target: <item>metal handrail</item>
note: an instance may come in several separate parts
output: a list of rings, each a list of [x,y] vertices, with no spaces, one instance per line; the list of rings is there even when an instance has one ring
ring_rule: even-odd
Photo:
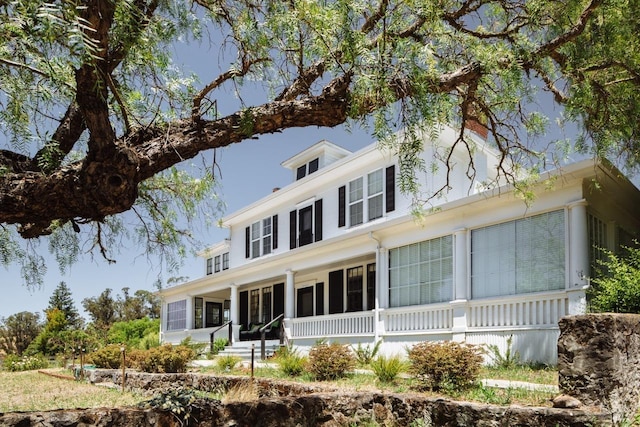
[[[216,332],[222,329],[227,326],[229,327],[228,337],[228,341],[230,345],[232,342],[232,321],[228,321],[223,324],[214,330],[210,333],[210,351],[213,351],[213,346],[214,336]]]
[[[266,338],[266,330],[275,322],[284,318],[284,313],[278,316],[265,325],[260,328],[259,329],[261,340],[261,360],[265,360],[266,356],[265,340]],[[281,320],[279,327],[280,331],[279,332],[280,340],[281,345],[283,341],[283,323]]]

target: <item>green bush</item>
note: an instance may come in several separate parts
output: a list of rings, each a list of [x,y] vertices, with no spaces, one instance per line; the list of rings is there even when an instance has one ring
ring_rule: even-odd
[[[158,334],[160,325],[160,319],[150,319],[145,317],[140,319],[116,322],[108,329],[108,342],[114,344],[120,344],[124,343],[129,347],[135,347],[140,348],[140,342],[147,336],[153,333]]]
[[[185,372],[189,362],[195,358],[196,354],[192,348],[180,345],[173,347],[170,343],[159,347],[152,348],[135,356],[141,360],[137,360],[137,367],[144,372],[159,373],[176,373]]]
[[[376,376],[380,382],[387,383],[394,381],[397,377],[405,368],[405,363],[399,356],[395,355],[389,357],[379,356],[370,362],[370,366]]]
[[[332,380],[344,377],[350,371],[355,367],[355,359],[348,346],[335,343],[328,344],[323,343],[313,346],[309,353],[308,364],[307,364],[309,372],[318,380],[322,381],[327,380]]]
[[[369,345],[363,346],[359,343],[355,347],[351,344],[351,348],[355,356],[358,365],[363,366],[369,365],[374,359],[378,353],[380,347],[382,342],[383,341],[379,340],[372,346]]]
[[[3,366],[5,370],[12,372],[32,370],[47,368],[48,366],[48,361],[42,356],[27,356],[7,355],[3,362]]]
[[[110,344],[87,355],[85,359],[85,363],[92,364],[99,368],[116,369],[121,367],[122,358],[121,345],[115,344]]]
[[[223,356],[219,356],[216,361],[216,364],[219,369],[226,370],[230,370],[234,368],[242,359],[238,356],[234,355],[225,355]]]
[[[477,380],[483,359],[480,347],[449,341],[440,343],[430,342],[418,343],[409,350],[408,355],[411,363],[410,372],[414,374],[424,388],[434,390],[460,391],[472,385]]]
[[[211,353],[215,355],[216,355],[221,351],[225,349],[229,342],[227,338],[218,338],[214,339],[212,348]]]
[[[307,357],[300,355],[294,348],[282,347],[276,355],[276,360],[278,364],[280,371],[289,376],[297,376],[303,373],[307,364]]]
[[[493,344],[488,344],[487,347],[490,354],[493,360],[492,365],[493,367],[503,369],[510,369],[520,364],[520,356],[519,352],[513,349],[512,340],[513,342],[513,335],[510,335],[506,342],[506,350],[503,354],[497,345]]]
[[[624,256],[619,256],[608,250],[601,250],[606,256],[607,260],[598,260],[597,276],[590,281],[592,285],[587,291],[590,310],[596,312],[640,313],[640,248],[624,247],[625,252]]]

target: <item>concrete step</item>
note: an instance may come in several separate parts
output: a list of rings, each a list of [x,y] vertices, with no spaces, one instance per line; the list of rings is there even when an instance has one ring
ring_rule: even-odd
[[[255,351],[254,355],[255,359],[259,359],[261,354],[261,345],[260,341],[243,341],[234,343],[232,346],[228,346],[217,354],[220,356],[236,355],[244,360],[251,360],[251,356],[252,346],[255,346]],[[265,343],[265,357],[271,357],[280,346],[279,340],[267,340]]]

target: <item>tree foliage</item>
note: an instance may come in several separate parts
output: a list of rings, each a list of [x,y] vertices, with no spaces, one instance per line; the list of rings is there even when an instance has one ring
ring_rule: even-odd
[[[617,254],[611,251],[603,250],[606,256],[604,260],[599,260],[598,273],[591,281],[592,285],[588,292],[590,310],[597,312],[640,313],[640,247],[625,247],[623,254]]]
[[[549,148],[531,145],[550,123],[535,104],[543,91],[565,110],[565,118],[579,123],[582,132],[576,144],[580,150],[611,156],[630,167],[638,165],[640,60],[638,0],[507,1],[503,0],[339,0],[335,1],[211,0],[127,0],[114,2],[46,3],[31,0],[0,3],[0,124],[5,136],[0,153],[0,262],[19,261],[33,284],[46,265],[34,247],[17,241],[48,235],[57,259],[63,266],[77,259],[82,241],[110,261],[123,236],[142,243],[146,250],[162,253],[167,244],[179,249],[192,233],[176,226],[175,215],[198,216],[198,203],[213,194],[214,170],[195,178],[175,166],[203,152],[294,127],[370,123],[373,136],[383,140],[401,125],[410,130],[390,148],[400,153],[402,189],[417,192],[414,172],[425,167],[415,154],[421,147],[420,137],[410,129],[419,124],[433,135],[442,123],[459,122],[460,132],[456,143],[473,153],[474,147],[463,130],[470,119],[486,122],[490,139],[500,153],[499,174],[514,182],[521,168],[543,169],[551,154],[562,150],[562,143]],[[170,57],[171,46],[184,40],[197,42],[210,57],[210,48],[217,50],[219,75],[184,75]],[[449,148],[437,154],[433,164],[451,168]],[[137,225],[133,227],[119,214],[130,210]],[[233,101],[222,95],[230,88],[238,95]],[[470,155],[468,174],[473,175],[476,168]]]
[[[10,354],[21,355],[40,332],[42,328],[39,314],[25,311],[1,319],[0,324],[0,349],[6,354]]]
[[[78,312],[75,306],[70,289],[68,287],[64,281],[61,281],[54,291],[49,300],[49,305],[45,311],[48,313],[54,309],[60,311],[63,315],[65,324],[64,329],[77,329],[82,327],[83,321]]]

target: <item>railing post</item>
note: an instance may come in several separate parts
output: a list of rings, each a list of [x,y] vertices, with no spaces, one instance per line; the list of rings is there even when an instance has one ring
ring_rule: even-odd
[[[211,332],[210,335],[210,352],[212,353],[214,349],[213,345],[214,341],[214,332]]]
[[[261,333],[261,360],[265,360],[266,356],[266,352],[265,345],[266,334],[265,330],[262,330]]]
[[[228,344],[231,345],[232,345],[233,340],[232,323],[233,322],[229,322],[228,339]]]

